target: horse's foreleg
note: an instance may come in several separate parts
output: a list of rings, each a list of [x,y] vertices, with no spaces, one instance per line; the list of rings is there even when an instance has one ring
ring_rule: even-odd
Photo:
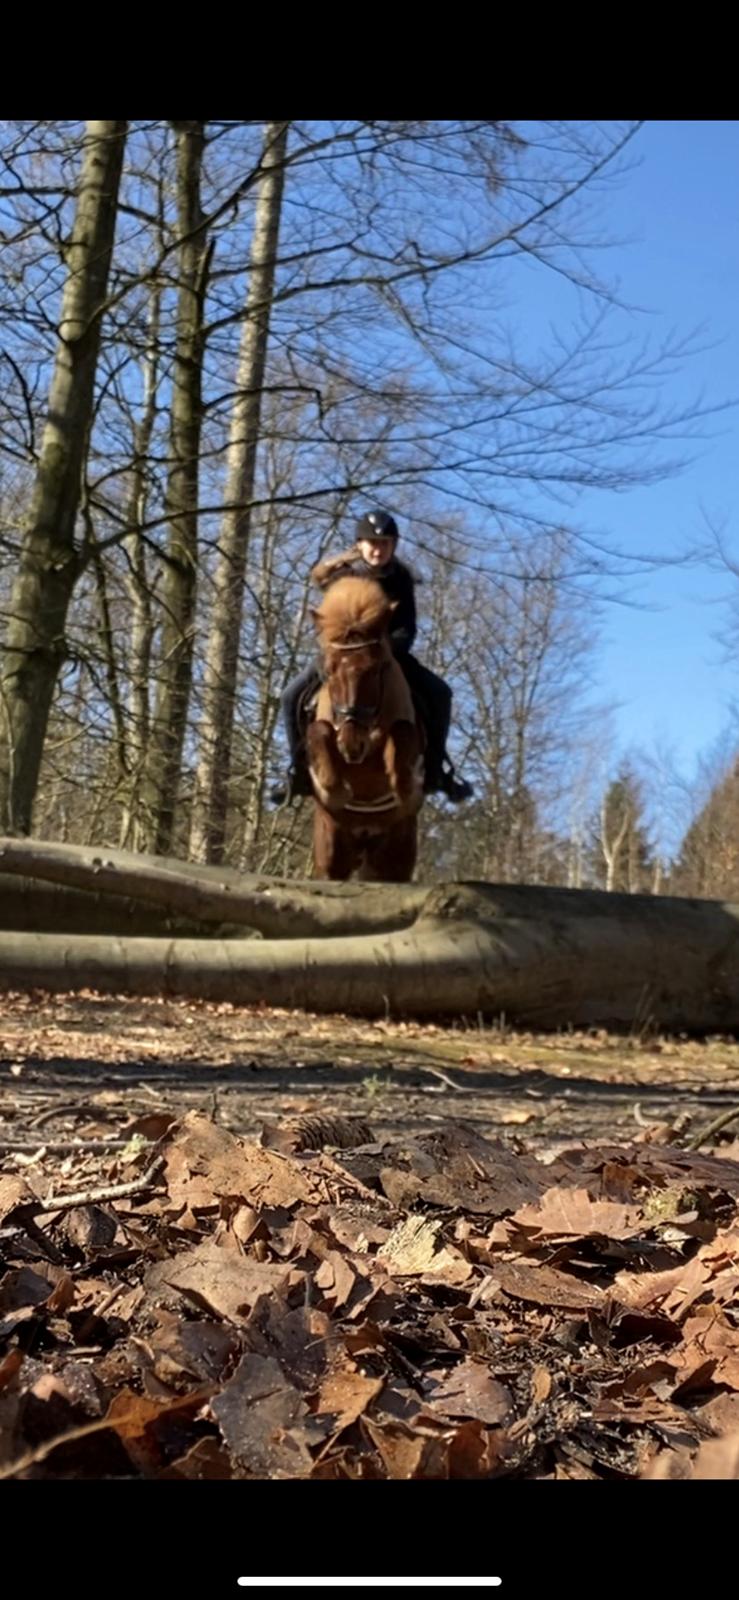
[[[417,817],[415,813],[385,833],[375,837],[366,850],[363,868],[359,876],[365,881],[381,881],[389,883],[406,883],[411,881],[415,868],[417,856]]]
[[[321,799],[326,802],[343,789],[343,764],[337,750],[335,729],[327,721],[317,720],[311,723],[307,731],[306,741],[309,769],[316,791]]]
[[[387,736],[383,750],[383,762],[391,789],[402,803],[406,803],[417,796],[421,797],[423,786],[423,762],[418,731],[414,724],[406,721],[397,721],[392,726]]]
[[[352,835],[342,834],[334,819],[317,803],[315,807],[313,843],[314,875],[318,878],[340,881],[348,879],[356,865],[356,853]]]

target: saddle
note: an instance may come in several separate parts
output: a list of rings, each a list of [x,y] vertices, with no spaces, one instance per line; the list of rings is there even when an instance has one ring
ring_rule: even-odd
[[[309,688],[304,691],[299,702],[297,716],[301,740],[304,744],[308,726],[315,718],[318,701],[322,685],[320,683],[317,687]],[[427,737],[426,730],[429,725],[429,710],[423,698],[420,694],[411,691],[411,698],[418,726],[425,741]]]

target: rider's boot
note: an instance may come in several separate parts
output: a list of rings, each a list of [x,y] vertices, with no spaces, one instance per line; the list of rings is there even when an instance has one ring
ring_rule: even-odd
[[[284,781],[271,789],[269,796],[272,805],[282,808],[288,806],[295,798],[310,796],[313,791],[307,764],[304,759],[296,760],[296,764],[288,769]]]
[[[454,767],[446,753],[445,752],[440,771],[437,775],[436,789],[441,792],[455,805],[472,798],[474,794],[474,790],[470,783],[463,779],[457,778]]]

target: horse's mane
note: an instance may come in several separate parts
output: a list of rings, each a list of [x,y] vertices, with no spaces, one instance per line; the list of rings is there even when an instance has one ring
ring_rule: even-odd
[[[324,644],[338,644],[346,641],[359,642],[362,638],[376,639],[385,633],[391,612],[391,605],[380,584],[371,579],[353,576],[336,580],[328,590],[316,614],[321,639]]]

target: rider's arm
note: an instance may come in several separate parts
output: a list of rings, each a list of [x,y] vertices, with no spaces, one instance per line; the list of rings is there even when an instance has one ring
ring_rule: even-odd
[[[406,571],[394,615],[394,626],[389,633],[394,655],[399,656],[407,654],[412,648],[416,636],[417,626],[414,583],[411,573]]]
[[[319,587],[324,587],[335,578],[340,569],[348,567],[360,557],[360,553],[356,545],[338,555],[327,560],[320,561],[312,568],[310,576],[313,582]]]

